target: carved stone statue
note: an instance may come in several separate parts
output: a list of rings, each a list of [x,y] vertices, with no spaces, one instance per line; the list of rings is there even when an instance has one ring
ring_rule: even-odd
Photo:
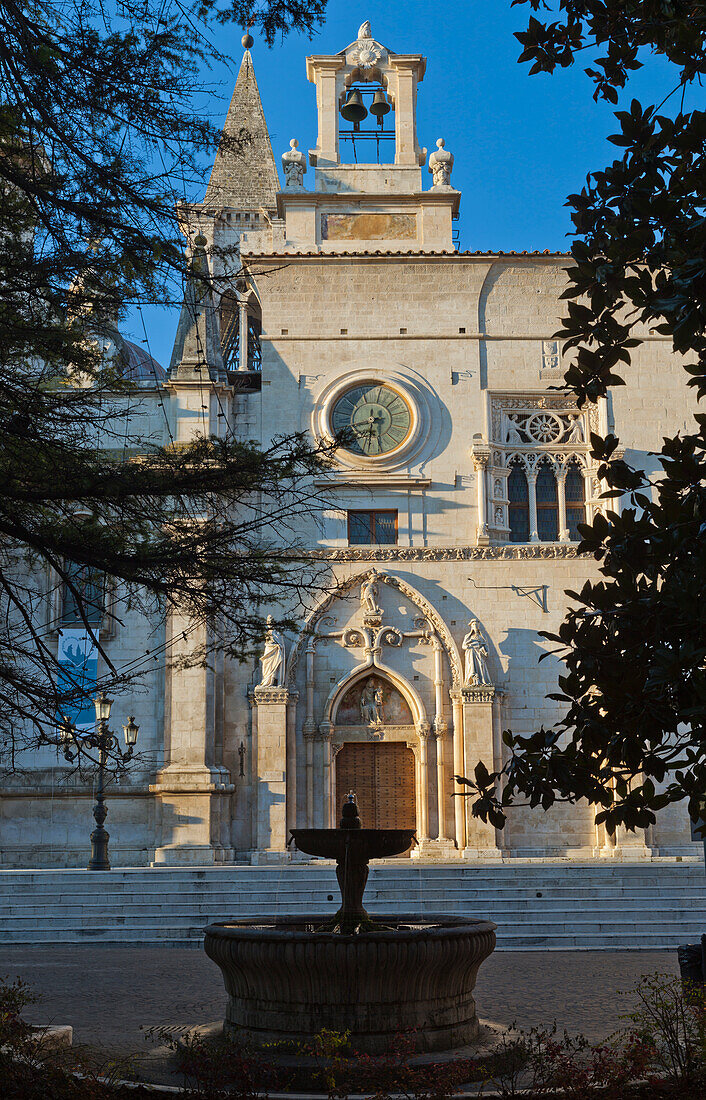
[[[267,628],[264,651],[260,659],[262,674],[260,687],[283,686],[284,680],[285,658],[285,643],[282,635],[274,629],[272,615],[267,616]]]
[[[430,154],[429,161],[429,169],[433,179],[432,188],[447,189],[452,189],[450,183],[452,167],[453,169],[454,157],[450,152],[444,148],[445,141],[441,138],[436,141],[437,149]]]
[[[374,568],[367,579],[361,585],[361,607],[364,614],[381,615],[381,610],[377,603],[378,591],[377,580],[379,575]]]
[[[567,442],[570,443],[582,444],[585,442],[583,428],[580,416],[575,416],[569,431]]]
[[[469,623],[469,630],[463,640],[462,647],[465,655],[464,682],[468,685],[490,685],[491,683],[487,665],[488,651],[485,637],[477,619],[472,619]]]
[[[285,178],[285,187],[289,189],[303,188],[303,179],[306,168],[306,158],[304,154],[298,150],[298,141],[294,138],[290,140],[290,149],[283,154],[281,159]]]
[[[361,721],[366,724],[380,724],[384,721],[383,706],[383,695],[382,688],[376,686],[374,681],[371,677],[366,683],[361,695],[360,702]]]
[[[506,419],[505,443],[522,444],[523,441],[517,426],[517,422],[515,417],[513,414],[509,414]]]

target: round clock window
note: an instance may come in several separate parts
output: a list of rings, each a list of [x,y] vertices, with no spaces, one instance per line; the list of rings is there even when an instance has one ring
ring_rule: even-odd
[[[343,447],[351,453],[368,457],[388,454],[398,448],[409,437],[412,421],[411,408],[397,391],[383,384],[365,383],[349,389],[336,401],[331,414],[331,423],[335,433],[344,435]]]

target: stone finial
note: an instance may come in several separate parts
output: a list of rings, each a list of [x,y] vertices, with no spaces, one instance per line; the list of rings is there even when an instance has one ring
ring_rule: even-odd
[[[298,150],[298,141],[294,138],[290,140],[290,149],[283,154],[281,159],[285,178],[285,187],[290,190],[299,189],[303,189],[303,179],[306,168],[306,158],[304,154]]]
[[[429,170],[432,175],[433,179],[432,189],[452,190],[450,183],[451,173],[454,161],[454,157],[449,151],[444,148],[445,143],[443,138],[439,138],[436,143],[437,149],[430,154],[429,161]]]
[[[241,43],[244,49],[248,50],[253,46],[254,40],[252,36],[247,32],[241,37]]]
[[[372,38],[371,24],[369,20],[365,20],[360,26],[357,35],[357,40]]]

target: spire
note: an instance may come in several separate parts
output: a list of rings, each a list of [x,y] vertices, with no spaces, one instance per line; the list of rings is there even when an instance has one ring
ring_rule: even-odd
[[[189,269],[186,288],[169,369],[170,376],[205,381],[219,381],[227,379],[222,357],[218,322],[211,289],[208,281],[209,271],[205,248],[206,240],[200,233],[195,237],[193,254]]]
[[[205,202],[247,210],[276,209],[276,193],[281,189],[253,66],[250,50],[246,48],[238,75],[206,193]],[[252,41],[249,35],[243,38],[244,45]]]

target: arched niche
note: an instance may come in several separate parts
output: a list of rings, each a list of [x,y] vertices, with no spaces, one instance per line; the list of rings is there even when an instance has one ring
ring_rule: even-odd
[[[389,685],[390,694],[386,693],[387,699],[394,698],[390,692],[395,693],[406,707],[409,715],[407,721],[393,721],[391,715],[386,715],[386,719],[382,724],[384,730],[385,724],[414,727],[427,720],[423,702],[418,693],[407,680],[394,670],[383,664],[373,666],[367,665],[358,667],[332,687],[331,691],[325,705],[322,720],[343,731],[347,726],[354,727],[368,724],[363,718],[358,722],[339,721],[339,713],[345,698],[359,689],[362,691],[368,680],[379,681],[383,687]]]

